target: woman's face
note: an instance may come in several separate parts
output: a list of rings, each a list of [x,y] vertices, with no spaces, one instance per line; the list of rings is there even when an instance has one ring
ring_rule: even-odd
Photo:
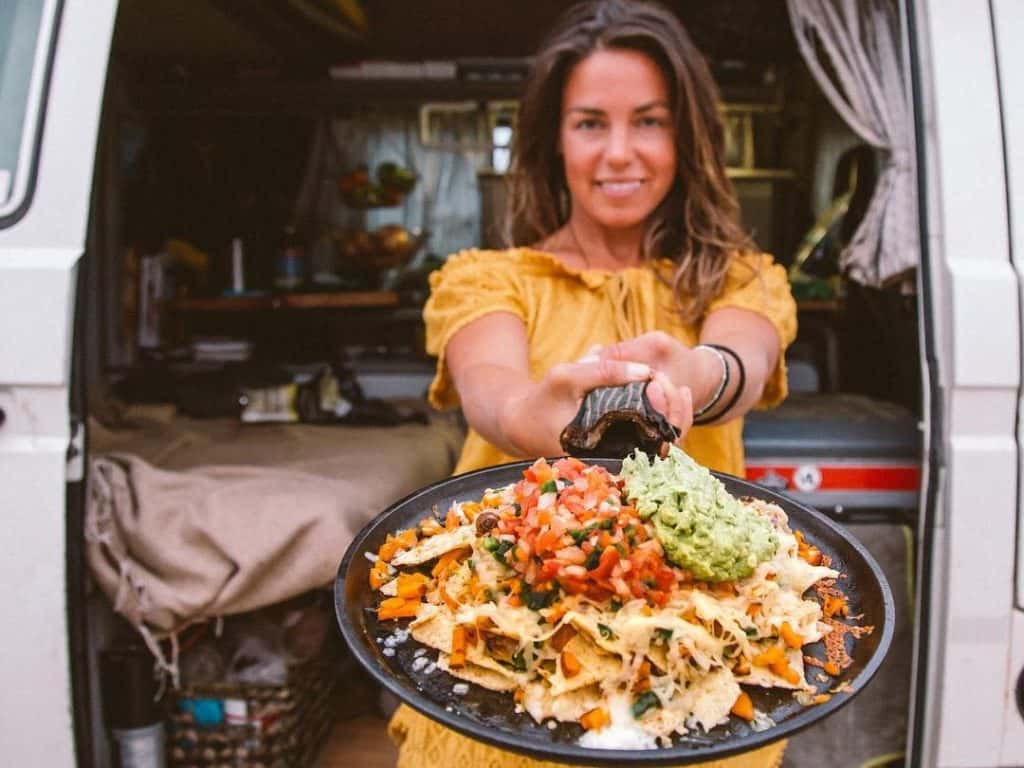
[[[574,217],[583,216],[600,226],[615,229],[634,228],[642,224],[668,193],[676,176],[676,153],[668,87],[664,76],[656,64],[645,54],[629,50],[601,50],[585,58],[571,71],[563,91],[561,123],[559,139]]]

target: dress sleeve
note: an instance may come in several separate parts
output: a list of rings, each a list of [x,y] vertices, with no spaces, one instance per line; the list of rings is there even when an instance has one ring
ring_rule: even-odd
[[[429,399],[434,408],[443,409],[459,406],[459,398],[446,363],[446,348],[453,335],[468,324],[487,314],[498,312],[509,312],[526,321],[526,307],[514,261],[506,252],[470,250],[461,252],[449,258],[443,267],[430,275],[431,294],[423,309],[426,338],[426,351],[437,358],[436,373],[429,390]]]
[[[727,273],[722,292],[708,307],[707,314],[726,307],[735,307],[749,310],[760,314],[770,321],[777,331],[780,343],[778,361],[775,368],[766,381],[761,399],[756,407],[769,408],[777,405],[786,397],[788,390],[784,352],[795,337],[797,328],[796,305],[791,293],[785,268],[774,263],[772,257],[766,254],[749,253],[735,257]]]

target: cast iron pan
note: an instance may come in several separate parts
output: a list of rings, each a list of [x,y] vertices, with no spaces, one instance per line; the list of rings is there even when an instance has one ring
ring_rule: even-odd
[[[451,686],[460,681],[437,669],[428,676],[412,671],[414,652],[421,646],[411,639],[397,646],[394,656],[384,656],[382,640],[409,620],[378,622],[373,608],[377,601],[367,577],[371,564],[363,553],[375,553],[388,533],[412,526],[436,509],[443,515],[454,500],[478,500],[485,490],[518,481],[531,462],[518,462],[451,477],[408,496],[381,513],[360,532],[346,552],[335,582],[335,604],[341,631],[356,658],[374,678],[403,701],[438,722],[476,740],[540,759],[582,765],[677,765],[717,759],[756,748],[791,735],[829,716],[859,692],[877,671],[889,647],[894,628],[894,605],[891,591],[876,561],[850,534],[818,512],[754,484],[732,476],[715,473],[734,496],[754,496],[780,505],[789,516],[790,524],[832,560],[832,566],[847,576],[838,583],[849,598],[851,615],[864,614],[857,624],[874,626],[873,633],[847,644],[853,663],[839,677],[823,684],[813,679],[817,670],[808,666],[809,681],[824,692],[842,682],[849,682],[850,692],[836,694],[824,704],[807,707],[799,704],[788,691],[747,687],[756,707],[770,716],[777,725],[757,733],[737,717],[705,734],[700,732],[677,738],[671,747],[648,750],[606,750],[582,748],[576,742],[583,730],[576,724],[563,723],[553,730],[535,723],[528,714],[515,714],[511,694],[489,691],[471,684],[468,695],[454,695]],[[617,474],[621,461],[611,459],[586,459]],[[804,647],[804,653],[824,659],[824,649],[820,643]],[[428,658],[436,659],[437,651],[428,650]]]

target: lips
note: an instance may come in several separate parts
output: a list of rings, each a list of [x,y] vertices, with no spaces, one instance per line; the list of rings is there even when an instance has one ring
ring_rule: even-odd
[[[642,180],[636,179],[630,179],[628,180],[609,180],[596,182],[596,186],[606,195],[612,197],[626,197],[638,191],[646,183]]]

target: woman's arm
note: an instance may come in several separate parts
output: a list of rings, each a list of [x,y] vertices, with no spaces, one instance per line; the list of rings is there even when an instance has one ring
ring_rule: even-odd
[[[721,410],[736,397],[740,377],[736,361],[727,352],[720,357],[712,351],[691,348],[664,332],[653,332],[607,347],[601,351],[601,359],[621,360],[628,359],[645,363],[666,374],[675,386],[689,386],[693,393],[693,406],[696,411],[712,399],[723,379],[722,356],[729,364],[729,380],[726,388],[708,413],[712,423],[722,423],[743,415],[760,400],[766,382],[777,364],[781,345],[778,333],[771,322],[757,312],[734,307],[724,307],[709,314],[702,326],[699,343],[720,345],[733,350],[743,363],[745,386],[733,405],[726,411]]]
[[[496,312],[482,317],[468,324],[453,335],[446,348],[446,361],[469,424],[489,442],[512,456],[560,455],[559,437],[564,427],[573,419],[586,393],[595,387],[620,385],[634,381],[654,379],[647,392],[653,406],[681,428],[688,428],[692,409],[689,391],[679,391],[663,374],[655,375],[648,365],[624,359],[596,359],[556,364],[538,381],[530,378],[526,329],[521,319],[508,312]]]

